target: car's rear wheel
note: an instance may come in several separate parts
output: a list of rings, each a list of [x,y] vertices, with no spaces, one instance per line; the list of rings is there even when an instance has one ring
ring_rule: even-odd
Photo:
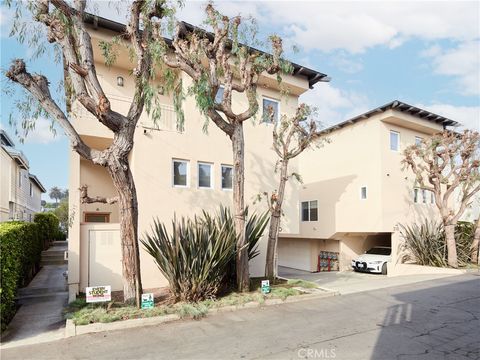
[[[382,275],[387,275],[387,263],[384,263],[382,266]]]

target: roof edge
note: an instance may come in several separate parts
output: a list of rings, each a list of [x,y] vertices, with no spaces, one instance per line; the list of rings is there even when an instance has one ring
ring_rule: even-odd
[[[46,189],[36,176],[36,175],[29,173],[29,178],[41,189],[42,193],[46,193]]]
[[[424,120],[442,125],[445,130],[447,126],[456,127],[462,125],[461,124],[453,120],[434,113],[408,104],[399,100],[395,100],[376,108],[327,128],[322,131],[322,133],[330,133],[336,130],[355,123],[362,120],[369,118],[374,115],[390,110],[396,110],[419,118]]]
[[[119,33],[126,33],[126,25],[122,23],[89,13],[85,13],[84,22],[92,25],[96,28],[98,27],[107,29]],[[293,62],[291,62],[294,69],[292,76],[301,75],[307,78],[309,84],[309,88],[312,89],[315,84],[319,82],[329,82],[330,78],[328,75]],[[193,31],[195,30],[210,34],[209,32],[197,26],[182,21],[185,27]],[[248,46],[248,48],[262,53],[266,52]],[[166,42],[171,44],[171,39],[165,38]]]

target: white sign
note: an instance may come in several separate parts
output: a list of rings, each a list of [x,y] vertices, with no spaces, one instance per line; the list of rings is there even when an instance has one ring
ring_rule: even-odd
[[[98,302],[102,302],[111,301],[111,286],[97,286],[95,287],[87,287],[86,290],[86,301],[87,303]]]

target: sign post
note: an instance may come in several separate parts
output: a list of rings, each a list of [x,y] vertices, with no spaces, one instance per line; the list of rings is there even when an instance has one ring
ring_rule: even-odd
[[[269,280],[262,280],[261,283],[261,292],[264,294],[266,294],[270,293],[270,287]]]
[[[154,308],[154,298],[153,293],[144,293],[146,294],[142,294],[141,301],[141,308],[143,309],[147,309]]]

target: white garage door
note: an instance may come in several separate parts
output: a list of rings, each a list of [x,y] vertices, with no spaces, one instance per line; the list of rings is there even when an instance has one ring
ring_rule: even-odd
[[[278,245],[278,265],[306,271],[311,271],[311,255],[310,240],[306,239],[288,239],[280,238]]]

